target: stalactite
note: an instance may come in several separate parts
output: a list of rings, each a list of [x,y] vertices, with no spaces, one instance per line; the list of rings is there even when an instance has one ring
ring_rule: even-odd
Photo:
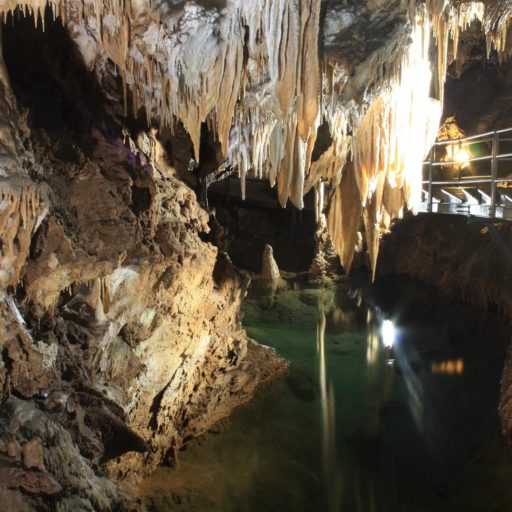
[[[108,314],[110,309],[110,276],[106,276],[100,279],[100,299],[102,304],[104,315]]]
[[[360,122],[353,141],[353,152],[355,175],[361,202],[365,208],[364,218],[368,249],[374,273],[377,260],[379,239],[381,231],[386,229],[390,221],[399,215],[404,203],[398,204],[401,199],[413,210],[420,200],[423,159],[434,141],[440,121],[441,103],[430,98],[431,71],[428,57],[430,33],[429,25],[418,17],[412,39],[412,43],[404,59],[400,76],[397,81],[374,101]],[[386,201],[382,200],[386,190]]]
[[[122,102],[127,113],[130,94],[133,114],[145,113],[149,123],[156,119],[161,126],[182,122],[192,140],[196,161],[199,156],[202,123],[207,123],[220,143],[221,151],[228,164],[238,169],[244,197],[247,174],[266,179],[276,186],[280,205],[285,206],[289,199],[300,209],[303,205],[303,195],[321,182],[330,188],[342,214],[340,183],[347,182],[342,172],[351,156],[353,163],[350,173],[357,186],[361,207],[376,210],[364,215],[372,247],[378,244],[378,233],[403,212],[404,205],[414,211],[420,199],[421,164],[438,127],[446,72],[451,56],[456,55],[461,32],[476,18],[481,21],[488,38],[489,50],[494,47],[503,59],[507,53],[507,34],[512,8],[509,1],[452,3],[447,0],[401,0],[402,9],[412,28],[411,45],[391,38],[381,50],[373,52],[359,68],[358,83],[366,83],[365,95],[357,106],[348,100],[354,100],[347,69],[335,62],[320,62],[319,52],[321,0],[233,0],[220,10],[191,2],[183,3],[169,20],[161,21],[148,0],[53,0],[47,4],[45,0],[0,0],[0,11],[4,16],[19,6],[44,21],[44,11],[48,4],[69,28],[91,66],[102,74],[109,60],[115,64],[122,86]],[[329,125],[333,143],[315,162],[311,162],[321,120]],[[429,97],[431,81],[429,51],[431,32],[437,44],[437,101]],[[348,233],[348,225],[357,233],[357,223],[335,219],[336,209],[330,206],[330,226],[342,226],[343,236],[352,241],[354,235]],[[352,259],[337,236],[341,259],[347,263]],[[84,36],[94,48],[95,56],[82,44]]]
[[[328,229],[335,247],[340,257],[341,262],[346,272],[350,272],[357,242],[358,234],[361,222],[361,216],[363,208],[357,183],[353,163],[349,162],[344,172],[340,183],[336,186],[334,194],[330,202],[328,213]]]
[[[327,120],[332,136],[332,143],[328,149],[323,153],[317,161],[313,162],[307,175],[305,186],[305,193],[309,192],[312,188],[317,186],[320,181],[327,184],[332,188],[336,188],[339,184],[351,149],[352,137],[347,134],[348,128],[347,114],[344,108],[338,104],[335,108],[330,105],[324,105],[324,116]]]
[[[18,283],[25,260],[28,254],[32,236],[42,220],[40,215],[48,210],[43,208],[43,202],[40,193],[36,186],[28,183],[15,187],[4,179],[0,184],[0,241],[0,260],[1,264],[0,277],[0,289]]]

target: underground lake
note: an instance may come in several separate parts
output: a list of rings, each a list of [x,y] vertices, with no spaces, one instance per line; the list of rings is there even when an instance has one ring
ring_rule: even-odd
[[[150,511],[171,510],[224,512],[245,511],[362,512],[401,511],[511,511],[512,490],[508,484],[512,475],[512,459],[501,436],[498,413],[500,380],[510,330],[503,318],[495,314],[478,311],[447,299],[423,284],[399,278],[382,278],[374,286],[357,277],[328,288],[313,288],[294,280],[287,289],[270,296],[249,297],[244,303],[244,326],[252,338],[275,349],[291,363],[287,375],[265,387],[252,402],[240,408],[208,434],[187,444],[174,467],[162,467],[138,489]]]

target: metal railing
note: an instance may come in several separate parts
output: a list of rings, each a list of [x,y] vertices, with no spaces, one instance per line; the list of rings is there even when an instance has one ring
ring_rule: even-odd
[[[512,165],[506,176],[500,176],[500,162],[512,161],[512,127],[463,138],[436,142],[429,155],[429,159],[424,164],[429,176],[423,182],[423,189],[426,199],[422,204],[422,211],[430,213],[448,213],[512,221],[512,197],[508,195],[505,185],[512,184]],[[468,158],[461,160],[445,161],[436,159],[442,147],[451,147],[452,159],[455,149],[467,151]],[[486,168],[477,175],[471,174],[475,170],[471,163],[480,166],[485,162],[489,162],[490,168],[486,174]],[[471,156],[475,151],[477,144],[479,150],[484,146],[490,154],[479,156]],[[438,169],[437,174],[457,174],[452,178],[433,176]],[[463,169],[470,165],[470,174],[465,176],[461,176]],[[441,200],[436,193],[441,186],[439,191],[448,201]],[[500,149],[506,144],[508,151],[500,153]],[[475,187],[478,195],[474,194]]]

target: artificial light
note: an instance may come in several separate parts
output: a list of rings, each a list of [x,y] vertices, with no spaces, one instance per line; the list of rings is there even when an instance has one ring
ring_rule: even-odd
[[[465,147],[458,143],[459,144],[454,144],[447,147],[447,161],[451,161],[459,164],[462,168],[466,167],[469,163],[472,157],[471,152],[467,146]]]
[[[461,164],[467,164],[471,158],[470,152],[468,150],[464,149],[460,149],[455,152],[455,161]]]

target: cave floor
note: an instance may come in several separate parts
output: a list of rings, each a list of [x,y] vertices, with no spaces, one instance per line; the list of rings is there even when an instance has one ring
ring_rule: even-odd
[[[512,511],[512,456],[501,436],[498,415],[499,381],[511,332],[503,318],[451,302],[424,285],[389,277],[373,286],[363,281],[344,282],[328,289],[306,289],[298,283],[272,297],[255,298],[245,301],[245,327],[252,338],[274,347],[292,363],[287,377],[264,388],[253,402],[237,410],[232,417],[217,426],[213,432],[186,445],[176,468],[161,468],[140,486],[139,492],[151,511],[249,511],[360,512],[403,511]]]

